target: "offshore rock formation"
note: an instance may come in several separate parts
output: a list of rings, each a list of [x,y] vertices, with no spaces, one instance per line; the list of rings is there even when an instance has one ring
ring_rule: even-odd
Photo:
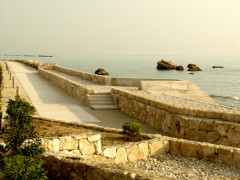
[[[95,72],[95,74],[100,75],[109,75],[109,73],[105,70],[101,68],[97,69]]]
[[[189,68],[188,71],[202,71],[199,67],[194,64],[189,64],[187,67]]]
[[[170,61],[164,60],[166,59],[160,59],[162,60],[157,63],[157,68],[158,70],[162,70],[162,69],[164,70],[169,69],[167,70],[172,69],[176,69],[177,65],[176,65]]]
[[[176,69],[176,70],[183,71],[184,69],[184,67],[180,65],[181,66],[177,66]]]
[[[214,66],[211,68],[225,68],[222,66]]]

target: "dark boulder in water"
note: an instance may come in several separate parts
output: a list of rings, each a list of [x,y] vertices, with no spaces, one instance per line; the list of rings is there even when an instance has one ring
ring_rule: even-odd
[[[184,69],[184,67],[180,65],[181,66],[177,66],[176,69],[176,70],[183,71]]]
[[[189,64],[187,67],[189,68],[188,71],[202,71],[199,67],[194,64]]]
[[[95,72],[95,74],[100,75],[109,75],[109,73],[105,70],[101,68],[97,69]]]
[[[157,65],[157,69],[160,70],[165,70],[176,69],[177,65],[176,65],[170,61],[164,60],[166,59],[160,59],[162,60],[158,62]]]
[[[211,68],[225,68],[222,66],[214,66]]]

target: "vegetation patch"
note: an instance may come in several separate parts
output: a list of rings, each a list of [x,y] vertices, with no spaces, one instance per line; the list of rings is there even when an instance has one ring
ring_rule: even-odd
[[[32,116],[35,110],[36,109],[23,99],[18,96],[16,96],[15,100],[9,100],[7,108],[7,115],[5,119],[7,126],[0,128],[0,137],[4,140],[5,146],[1,145],[0,148],[0,170],[4,175],[6,179],[38,179],[42,180],[47,179],[47,173],[43,167],[45,163],[42,155],[44,150],[41,146],[41,141],[35,135],[34,126],[31,124],[33,120]]]

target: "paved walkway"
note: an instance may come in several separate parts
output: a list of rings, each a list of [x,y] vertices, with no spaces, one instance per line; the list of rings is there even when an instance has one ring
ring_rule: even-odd
[[[59,88],[51,84],[51,83],[39,76],[37,70],[28,67],[22,64],[14,62],[8,62],[10,68],[16,75],[18,79],[21,83],[23,88],[22,90],[26,92],[33,105],[34,105],[39,115],[39,116],[61,120],[71,122],[82,122],[91,123],[103,126],[110,127],[121,128],[122,124],[133,121],[132,117],[117,110],[104,110],[96,111],[98,110],[93,110],[79,102]],[[144,123],[143,124],[143,129],[150,133],[159,133],[159,131]]]

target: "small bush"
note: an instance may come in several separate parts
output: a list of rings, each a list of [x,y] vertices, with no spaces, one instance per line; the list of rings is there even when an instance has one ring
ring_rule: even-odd
[[[123,133],[124,134],[128,136],[131,140],[136,141],[141,140],[142,138],[142,133],[143,131],[140,123],[139,123],[135,120],[134,122],[130,123],[126,123],[122,125]]]
[[[42,167],[44,164],[45,163],[43,159],[37,159],[36,157],[24,156],[19,154],[17,155],[4,158],[4,172],[6,179],[12,180],[13,179],[21,179],[25,180],[30,179],[44,180],[47,179],[46,174],[46,172]]]
[[[35,110],[36,109],[23,99],[21,99],[18,95],[15,100],[9,100],[7,108],[7,116],[5,117],[7,124],[10,124],[10,128],[6,127],[1,128],[0,135],[3,139],[6,145],[6,147],[0,146],[0,171],[5,174],[6,179],[39,179],[43,180],[47,178],[45,169],[43,168],[44,162],[42,154],[44,150],[41,146],[41,140],[35,137],[34,127],[30,124],[33,120],[32,116]]]

